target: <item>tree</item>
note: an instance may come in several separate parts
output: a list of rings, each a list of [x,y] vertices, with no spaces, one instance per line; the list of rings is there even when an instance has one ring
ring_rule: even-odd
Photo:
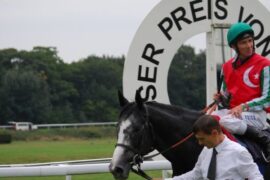
[[[37,74],[32,71],[22,71],[16,69],[10,70],[4,75],[2,85],[0,96],[1,110],[1,116],[7,121],[16,121],[20,122],[25,121],[29,121],[35,123],[44,123],[48,120],[48,116],[51,111],[51,105],[49,99],[49,93],[47,83]]]
[[[73,101],[74,108],[78,117],[82,117],[87,119],[90,121],[116,121],[119,108],[117,94],[118,89],[121,89],[121,81],[122,75],[124,58],[120,58],[104,57],[102,58],[94,56],[90,56],[76,63],[71,64],[69,74],[65,76],[65,80],[71,82],[78,91],[79,97]],[[84,121],[83,119],[80,121]]]
[[[171,103],[175,104],[189,108],[200,110],[205,106],[206,96],[206,69],[205,52],[201,52],[195,55],[194,48],[187,46],[182,46],[177,52],[173,59],[172,64],[170,68],[168,79],[168,86]]]
[[[124,56],[120,57],[111,57],[105,56],[99,57],[93,55],[79,61],[69,64],[65,63],[57,54],[57,49],[54,47],[35,47],[30,51],[19,51],[15,49],[6,49],[0,50],[0,109],[1,123],[12,121],[31,121],[35,123],[50,123],[112,121],[116,121],[118,117],[119,109],[117,90],[122,89],[122,76],[124,64]],[[172,62],[168,77],[168,87],[171,103],[194,109],[202,109],[205,104],[205,51],[195,55],[194,48],[187,46],[182,46],[177,52]]]

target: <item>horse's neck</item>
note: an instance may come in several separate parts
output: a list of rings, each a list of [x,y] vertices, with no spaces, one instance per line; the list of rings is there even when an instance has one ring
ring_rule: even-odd
[[[186,109],[176,108],[172,108],[164,106],[159,107],[154,104],[150,104],[148,109],[149,119],[153,127],[155,136],[154,148],[161,152],[162,152],[181,140],[191,133],[193,124],[197,118],[203,114],[196,111],[191,111]],[[177,147],[173,150],[165,151],[167,152],[162,155],[173,164],[172,165],[174,175],[178,175],[188,171],[192,169],[196,161],[201,150],[201,147],[199,147],[195,140],[193,136],[192,138],[188,140],[188,143],[184,143]]]
[[[175,143],[176,139],[178,139],[187,135],[191,132],[193,123],[194,123],[197,118],[201,115],[199,112],[185,109],[183,108],[167,105],[155,103],[152,103],[148,105],[149,113],[149,119],[151,122],[156,135],[168,145],[172,145],[172,143]]]

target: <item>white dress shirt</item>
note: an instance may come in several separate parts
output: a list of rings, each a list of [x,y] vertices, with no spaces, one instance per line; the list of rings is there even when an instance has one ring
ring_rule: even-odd
[[[251,155],[244,147],[237,143],[230,140],[226,136],[222,143],[215,147],[218,153],[216,159],[217,157],[216,174],[216,180],[242,180],[246,178],[250,180],[263,180],[263,177],[260,172],[257,165],[254,162]],[[199,156],[198,160],[195,166],[191,171],[176,177],[172,178],[168,178],[165,180],[207,180],[207,175],[208,169],[212,154],[213,149],[208,149],[205,146]]]

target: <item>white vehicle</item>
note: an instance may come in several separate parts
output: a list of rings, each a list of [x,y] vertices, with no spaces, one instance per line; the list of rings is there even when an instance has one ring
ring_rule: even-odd
[[[37,129],[37,126],[35,125],[31,122],[11,122],[9,123],[13,125],[13,129],[17,130],[26,131]]]

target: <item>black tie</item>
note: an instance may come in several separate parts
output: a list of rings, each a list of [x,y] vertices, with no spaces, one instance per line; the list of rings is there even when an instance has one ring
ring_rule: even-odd
[[[209,180],[215,180],[216,172],[216,158],[217,152],[215,148],[213,148],[213,151],[211,160],[209,165],[208,172],[207,176]]]

